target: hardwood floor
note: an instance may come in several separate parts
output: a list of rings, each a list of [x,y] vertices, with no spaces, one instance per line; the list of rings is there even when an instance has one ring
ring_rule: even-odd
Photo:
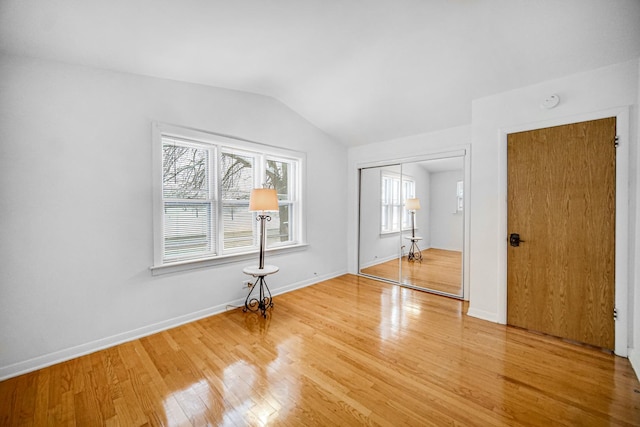
[[[351,275],[347,275],[275,297],[275,306],[268,320],[237,309],[14,378],[0,382],[0,426],[36,425],[112,425],[129,426],[152,425],[301,425],[342,426],[346,425],[421,426],[429,425],[510,426],[526,425],[555,426],[640,425],[640,385],[627,359],[541,335],[464,316],[464,302]]]
[[[402,283],[423,288],[458,296],[462,296],[462,252],[431,248],[421,251],[423,258],[421,262],[409,261],[406,256],[402,257],[401,271]],[[397,281],[399,274],[398,260],[396,259],[362,269],[362,273]]]

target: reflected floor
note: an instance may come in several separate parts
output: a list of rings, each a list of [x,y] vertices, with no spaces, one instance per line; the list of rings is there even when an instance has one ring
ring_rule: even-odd
[[[451,251],[431,248],[422,251],[423,260],[420,262],[408,261],[406,255],[402,259],[402,283],[413,286],[459,296],[462,296],[462,253],[458,251]],[[399,261],[395,259],[366,268],[362,270],[363,274],[385,278],[391,280],[398,280]]]

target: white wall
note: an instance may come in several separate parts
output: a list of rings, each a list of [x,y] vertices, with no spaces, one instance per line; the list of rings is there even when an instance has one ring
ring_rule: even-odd
[[[464,231],[463,222],[464,217],[462,212],[457,210],[457,181],[464,181],[464,170],[455,171],[437,172],[431,173],[431,196],[429,209],[431,232],[431,247],[439,249],[454,251],[462,251],[463,247],[463,235]]]
[[[247,290],[241,290],[242,268],[248,261],[152,277],[149,268],[153,263],[151,156],[151,122],[158,121],[226,134],[307,153],[307,250],[269,257],[268,261],[281,267],[280,273],[269,278],[274,294],[346,272],[346,149],[276,100],[247,93],[17,57],[0,56],[0,260],[0,379],[225,309],[226,304],[242,302]]]

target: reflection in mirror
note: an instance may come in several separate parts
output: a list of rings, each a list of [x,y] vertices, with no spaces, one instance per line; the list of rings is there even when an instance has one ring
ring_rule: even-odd
[[[433,292],[463,298],[462,266],[464,241],[464,156],[404,163],[399,165],[360,169],[360,221],[359,266],[360,273]]]
[[[462,254],[464,238],[463,192],[464,168],[464,160],[462,156],[443,159],[436,159],[421,162],[402,164],[403,174],[416,176],[416,193],[421,202],[420,209],[414,211],[416,219],[415,230],[403,230],[403,240],[420,252],[418,256],[409,251],[402,257],[401,268],[401,283],[412,286],[459,297],[463,297],[462,274]]]
[[[359,233],[360,237],[359,264],[361,273],[397,282],[400,277],[400,247],[398,243],[399,228],[402,220],[401,168],[399,164],[390,166],[369,168],[360,170],[360,206]]]

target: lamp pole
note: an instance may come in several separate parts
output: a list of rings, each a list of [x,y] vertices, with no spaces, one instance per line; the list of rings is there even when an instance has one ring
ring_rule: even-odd
[[[263,214],[257,215],[257,220],[260,221],[260,241],[259,264],[259,269],[264,269],[264,257],[265,235],[265,221],[271,221],[271,216]]]
[[[415,237],[415,215],[416,211],[414,210],[411,211],[412,223],[412,239],[416,238]]]

